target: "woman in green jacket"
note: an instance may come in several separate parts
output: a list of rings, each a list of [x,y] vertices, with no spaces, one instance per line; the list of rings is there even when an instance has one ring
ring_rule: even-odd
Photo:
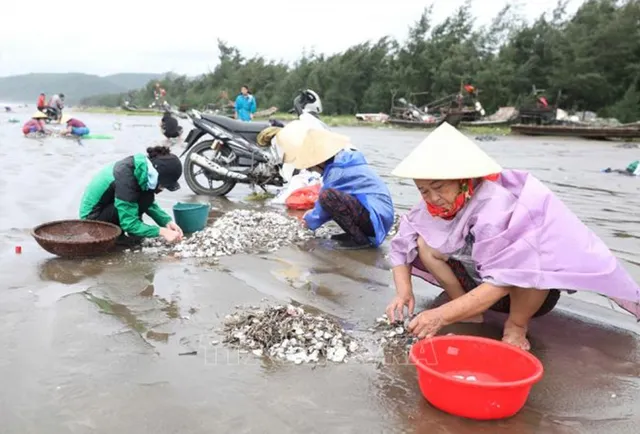
[[[165,189],[175,191],[180,188],[178,181],[182,174],[182,165],[178,157],[170,152],[169,148],[161,146],[147,148],[147,154],[136,154],[106,166],[90,182],[81,201],[80,219],[105,221],[120,226],[127,236],[119,240],[128,244],[138,242],[143,238],[160,236],[169,242],[175,242],[181,240],[183,236],[182,230],[173,222],[171,218],[155,201],[155,195]],[[159,226],[149,225],[142,221],[142,214],[148,214]]]

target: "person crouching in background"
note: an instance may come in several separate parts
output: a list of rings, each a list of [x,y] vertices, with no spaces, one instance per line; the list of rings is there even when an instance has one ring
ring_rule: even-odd
[[[71,117],[65,114],[61,119],[60,124],[66,124],[66,129],[61,133],[68,136],[71,135],[78,137],[83,137],[89,135],[90,131],[84,123],[77,119]]]
[[[26,122],[22,127],[22,131],[25,136],[35,133],[47,134],[48,132],[45,127],[45,120],[48,116],[43,113],[39,111],[32,115],[31,119]]]
[[[160,123],[161,130],[164,136],[169,140],[176,139],[180,141],[183,129],[179,124],[177,119],[171,115],[170,111],[165,111]]]

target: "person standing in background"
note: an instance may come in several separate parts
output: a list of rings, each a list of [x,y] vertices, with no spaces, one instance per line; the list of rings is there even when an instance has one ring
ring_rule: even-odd
[[[254,114],[257,110],[257,106],[255,98],[250,92],[248,86],[245,85],[241,87],[241,93],[237,97],[235,103],[235,118],[241,121],[250,122],[253,118]]]
[[[155,84],[154,95],[155,102],[158,107],[162,106],[166,97],[166,89],[162,88],[160,83],[158,82]]]
[[[49,102],[49,108],[55,112],[55,120],[59,120],[62,115],[62,112],[64,108],[64,103],[65,95],[62,93],[58,94],[54,94],[51,98]]]
[[[40,93],[40,94],[37,100],[37,108],[39,111],[43,111],[46,107],[46,97],[45,93]]]

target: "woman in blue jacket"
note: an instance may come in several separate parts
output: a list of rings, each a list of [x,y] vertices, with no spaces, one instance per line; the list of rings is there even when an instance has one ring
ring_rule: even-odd
[[[241,92],[237,97],[235,103],[235,111],[236,119],[243,121],[250,122],[253,118],[253,116],[257,109],[257,106],[255,98],[249,91],[248,86],[242,86]]]
[[[306,226],[312,231],[333,219],[345,232],[332,238],[337,241],[340,248],[362,248],[381,245],[393,224],[394,210],[390,192],[382,180],[367,163],[362,152],[352,148],[349,138],[323,129],[309,129],[303,134],[288,134],[288,129],[299,129],[294,121],[281,130],[276,137],[276,141],[284,153],[284,162],[289,163],[299,170],[306,169],[316,171],[323,175],[323,185],[314,208],[306,213],[303,218]]]

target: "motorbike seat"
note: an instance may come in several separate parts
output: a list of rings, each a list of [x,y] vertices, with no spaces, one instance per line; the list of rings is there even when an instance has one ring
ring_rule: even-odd
[[[249,133],[256,134],[260,132],[271,125],[267,122],[248,122],[238,121],[224,116],[216,115],[202,114],[202,118],[209,122],[217,125],[232,132],[239,133]]]

